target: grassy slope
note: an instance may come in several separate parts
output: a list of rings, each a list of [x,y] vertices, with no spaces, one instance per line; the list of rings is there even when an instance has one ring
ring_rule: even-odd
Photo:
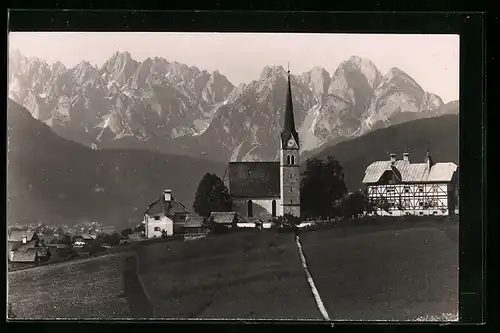
[[[60,318],[69,319],[73,318],[86,319],[126,318],[130,317],[127,301],[119,296],[123,291],[123,272],[124,254],[110,256],[60,264],[53,266],[44,266],[37,268],[13,272],[8,274],[8,302],[12,303],[13,310],[18,319],[49,319]]]
[[[7,113],[8,119],[8,210],[9,220],[15,222],[32,223],[34,219],[40,219],[49,224],[66,223],[70,225],[83,221],[98,221],[103,223],[126,226],[129,219],[136,223],[142,219],[142,214],[149,204],[158,198],[164,189],[172,189],[174,197],[184,203],[191,210],[191,202],[199,182],[206,172],[214,172],[221,175],[227,165],[185,156],[165,155],[145,150],[100,150],[96,151],[60,137],[53,133],[49,127],[33,118],[26,109],[9,100]]]
[[[221,318],[295,319],[322,319],[317,309],[301,265],[293,234],[279,234],[272,232],[262,232],[245,231],[237,234],[220,236],[189,242],[158,243],[141,248],[139,253],[142,279],[153,300],[157,316],[173,318]]]
[[[331,318],[335,320],[406,320],[457,312],[458,294],[458,227],[452,222],[446,221],[436,222],[426,218],[410,221],[395,219],[385,219],[369,224],[362,222],[339,224],[333,228],[301,233],[301,239],[310,271]],[[271,232],[243,231],[238,233],[208,238],[190,242],[160,242],[138,247],[140,274],[158,317],[168,318],[321,319],[302,269],[293,235]],[[9,299],[18,318],[114,318],[133,317],[126,300],[119,297],[124,291],[124,260],[131,255],[125,254],[72,262],[9,273]],[[144,298],[138,299],[138,283],[127,291],[136,307],[148,306]]]
[[[399,225],[392,225],[387,220],[380,225],[362,225],[351,227],[337,227],[332,229],[315,231],[301,234],[301,238],[309,268],[324,303],[331,318],[335,320],[413,320],[422,316],[439,316],[444,313],[456,313],[458,309],[458,227],[447,222],[424,222],[416,226],[406,222]]]

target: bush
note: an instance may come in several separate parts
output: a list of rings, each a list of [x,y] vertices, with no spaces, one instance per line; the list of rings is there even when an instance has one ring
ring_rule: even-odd
[[[102,243],[98,241],[93,241],[95,242],[92,242],[88,245],[84,246],[84,249],[88,251],[90,255],[92,255],[100,253],[105,251],[105,249],[102,245]]]
[[[98,240],[98,242],[111,246],[115,246],[119,245],[121,238],[120,234],[119,234],[116,232],[112,234],[107,234],[99,235]],[[97,242],[92,242],[95,243]]]
[[[126,228],[128,229],[123,229],[121,232],[121,237],[124,239],[128,239],[129,237],[133,232],[134,231],[130,228]]]
[[[231,229],[226,226],[222,224],[216,223],[215,223],[211,225],[210,228],[211,231],[216,234],[223,234],[227,233],[231,231]]]

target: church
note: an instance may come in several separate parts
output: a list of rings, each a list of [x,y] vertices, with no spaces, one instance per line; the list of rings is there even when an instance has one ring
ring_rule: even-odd
[[[284,125],[280,137],[276,138],[280,144],[280,162],[229,162],[228,168],[225,179],[226,185],[233,200],[233,211],[244,217],[256,218],[266,221],[271,218],[291,214],[296,217],[300,217],[300,186],[299,153],[300,146],[298,133],[295,128],[290,78],[290,73],[288,70],[288,86],[285,110]]]

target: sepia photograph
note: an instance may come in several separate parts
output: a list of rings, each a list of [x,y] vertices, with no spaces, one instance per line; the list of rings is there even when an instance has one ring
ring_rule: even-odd
[[[115,320],[249,320],[457,322],[459,318],[459,34],[212,33],[176,32],[12,32],[8,33],[7,170],[7,290],[8,320],[42,319]]]

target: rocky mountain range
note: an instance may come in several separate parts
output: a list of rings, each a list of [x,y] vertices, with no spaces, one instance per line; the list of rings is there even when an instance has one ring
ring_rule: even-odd
[[[277,158],[278,138],[284,112],[287,74],[282,66],[266,66],[258,79],[236,87],[219,71],[210,72],[158,57],[138,62],[127,52],[117,52],[99,68],[85,61],[72,68],[67,68],[59,62],[50,65],[38,58],[27,58],[18,52],[9,52],[9,97],[29,110],[33,117],[47,124],[60,136],[96,149],[113,148],[145,148],[161,152],[203,157],[219,161],[236,160],[271,160]],[[375,129],[410,120],[438,116],[456,109],[446,107],[440,97],[426,91],[413,79],[401,70],[394,67],[384,76],[369,59],[353,56],[340,64],[332,75],[320,66],[299,75],[291,75],[292,90],[296,123],[304,153],[350,138],[357,137]]]

